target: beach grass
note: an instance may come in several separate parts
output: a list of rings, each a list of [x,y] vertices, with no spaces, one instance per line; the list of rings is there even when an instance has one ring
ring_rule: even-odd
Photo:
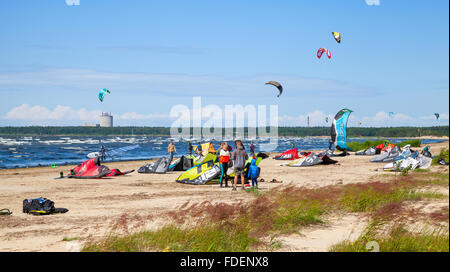
[[[280,187],[262,193],[258,190],[247,191],[254,197],[250,202],[235,204],[205,202],[182,205],[179,210],[170,215],[176,223],[170,224],[155,230],[122,235],[110,235],[105,239],[89,243],[84,246],[83,251],[116,251],[123,252],[148,251],[219,252],[223,251],[234,252],[252,251],[261,248],[272,250],[281,246],[275,237],[301,231],[304,227],[326,223],[326,215],[336,211],[364,213],[374,218],[393,218],[405,202],[426,199],[445,199],[447,195],[423,189],[431,185],[448,185],[448,173],[413,172],[411,175],[394,178],[388,182],[375,181],[362,184],[335,185],[317,189],[311,189],[289,185]],[[414,250],[423,251],[443,250],[442,242],[446,238],[440,233],[426,233],[416,234],[405,232],[393,231],[387,236],[375,236],[374,230],[369,229],[365,235],[352,244],[344,242],[334,247],[332,251],[366,251],[365,246],[369,238],[376,239],[385,251],[403,251]],[[448,219],[448,210],[437,216]],[[436,241],[436,245],[429,248],[430,241]],[[185,222],[197,222],[193,225],[186,226]],[[447,236],[447,252],[448,250],[448,234]],[[268,243],[267,237],[271,237]],[[376,225],[370,227],[375,229]]]
[[[434,192],[425,192],[409,189],[396,188],[389,192],[373,189],[375,188],[369,188],[365,190],[357,188],[349,188],[338,202],[345,210],[351,212],[374,212],[382,207],[393,203],[397,203],[405,201],[413,201],[426,198],[431,199],[441,199],[446,197],[445,195]]]
[[[432,164],[435,165],[441,165],[437,162],[441,159],[442,159],[447,162],[449,162],[449,149],[447,148],[441,148],[439,155],[435,156],[432,161]]]
[[[366,252],[370,251],[389,252],[449,252],[449,234],[448,230],[442,229],[431,229],[425,227],[416,231],[412,231],[408,230],[402,225],[392,227],[386,234],[379,233],[380,226],[376,223],[372,223],[366,230],[357,240],[353,241],[346,240],[330,247],[330,251],[335,252]]]
[[[268,193],[268,191],[262,190],[260,188],[256,187],[251,187],[247,189],[246,188],[245,192],[253,194],[256,196],[262,196]]]
[[[89,243],[85,245],[82,251],[89,252],[132,252],[155,251],[200,252],[246,252],[264,244],[260,238],[272,234],[273,238],[280,234],[295,232],[303,226],[322,223],[321,215],[325,211],[313,203],[283,201],[283,203],[272,203],[272,207],[262,214],[259,208],[250,209],[240,216],[230,219],[213,222],[205,222],[193,227],[181,227],[171,224],[154,231],[145,231],[127,235],[111,235],[103,240]],[[268,250],[272,250],[281,246],[276,240],[272,239],[270,243],[264,247]]]
[[[286,203],[281,203],[275,211],[275,215],[271,223],[273,228],[271,230],[281,234],[284,234],[298,231],[304,226],[312,225],[317,224],[324,223],[324,220],[320,217],[327,211],[320,203],[316,203],[309,201],[301,201],[297,202],[293,201],[282,201]]]
[[[419,172],[414,175],[420,180],[420,184],[423,185],[435,185],[444,187],[448,187],[449,185],[449,173],[429,172]]]
[[[186,229],[173,225],[167,225],[156,231],[146,231],[124,236],[111,236],[98,243],[90,243],[84,246],[83,251],[88,252],[130,252],[161,251],[170,252],[168,251],[187,252],[245,252],[249,251],[251,245],[258,241],[250,237],[248,229],[228,227],[224,225],[216,224],[211,225],[202,225]]]
[[[430,172],[430,170],[429,169],[425,169],[417,168],[413,170],[415,171],[413,172]]]
[[[71,241],[78,240],[78,238],[76,237],[65,237],[61,240],[64,241]]]

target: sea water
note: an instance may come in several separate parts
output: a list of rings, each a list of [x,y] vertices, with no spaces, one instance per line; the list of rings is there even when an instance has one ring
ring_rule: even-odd
[[[67,136],[61,137],[57,136],[21,137],[14,137],[2,136],[0,139],[0,169],[11,168],[22,168],[26,167],[60,165],[77,164],[88,159],[86,154],[99,151],[103,145],[107,150],[119,148],[138,144],[138,148],[123,153],[111,158],[107,158],[107,161],[145,160],[162,157],[168,155],[167,150],[168,143],[173,140],[177,150],[175,156],[186,155],[188,152],[188,140],[173,139],[169,137],[152,137],[138,136],[128,137],[124,136],[92,137],[85,137]],[[323,150],[328,148],[329,142],[329,137],[278,137],[275,150],[270,150],[274,152],[283,152],[294,147],[300,150]],[[270,139],[266,138],[253,140],[256,152],[268,150],[261,150],[260,145],[269,143]],[[423,144],[440,142],[443,140],[431,139],[422,139]],[[248,152],[251,141],[244,140],[243,143]],[[354,141],[363,142],[367,139],[362,138],[348,139],[348,141]],[[384,139],[397,143],[408,139]],[[212,140],[214,147],[217,149],[221,141]],[[234,148],[233,140],[229,139],[228,143]],[[197,145],[198,139],[193,139],[193,145]],[[205,139],[200,142],[204,143]]]

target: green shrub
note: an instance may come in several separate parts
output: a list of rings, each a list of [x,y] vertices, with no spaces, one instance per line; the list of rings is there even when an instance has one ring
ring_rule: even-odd
[[[439,165],[438,160],[443,159],[444,161],[449,162],[449,149],[447,148],[441,148],[439,155],[435,156],[432,161],[432,164],[435,165]]]
[[[348,142],[347,143],[348,147],[349,147],[354,151],[364,150],[369,148],[372,147],[378,146],[378,145],[387,143],[391,144],[393,143],[385,140],[370,141],[372,140],[366,140],[365,142],[361,143],[356,141]],[[401,148],[409,144],[412,147],[420,147],[421,145],[421,140],[419,139],[416,139],[412,140],[406,140],[399,143],[394,144],[397,145]]]

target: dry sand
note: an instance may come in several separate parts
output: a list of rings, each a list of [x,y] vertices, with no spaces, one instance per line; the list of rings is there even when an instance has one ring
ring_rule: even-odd
[[[90,180],[70,179],[53,179],[59,176],[60,171],[67,173],[72,166],[65,166],[56,168],[44,167],[0,170],[0,209],[9,208],[14,215],[0,217],[0,251],[77,251],[84,242],[107,235],[120,220],[128,229],[122,231],[135,231],[139,229],[154,229],[162,226],[169,218],[163,214],[176,210],[187,202],[192,203],[199,203],[203,201],[233,203],[250,200],[254,195],[239,191],[233,193],[230,188],[221,188],[217,185],[207,185],[199,186],[180,184],[174,181],[181,173],[175,172],[164,174],[139,174],[136,169],[148,162],[142,161],[105,163],[110,168],[117,168],[123,171],[134,169],[137,171],[125,176]],[[260,163],[262,170],[261,178],[267,181],[275,178],[284,182],[280,184],[264,182],[260,183],[261,190],[269,190],[277,186],[295,185],[313,188],[329,185],[369,182],[381,174],[385,174],[382,170],[383,164],[370,163],[368,156],[350,156],[333,158],[340,162],[336,165],[323,165],[301,168],[278,166],[284,162],[267,158]],[[283,244],[282,251],[326,251],[329,246],[342,240],[356,238],[364,228],[367,218],[355,215],[342,215],[329,218],[326,225],[306,228],[301,233],[280,238]],[[36,198],[41,196],[54,200],[55,206],[69,209],[69,213],[44,216],[34,216],[22,213],[22,200],[29,198]],[[449,142],[430,144],[432,154],[438,154],[441,147],[449,147]],[[449,169],[444,166],[431,166],[435,169]]]

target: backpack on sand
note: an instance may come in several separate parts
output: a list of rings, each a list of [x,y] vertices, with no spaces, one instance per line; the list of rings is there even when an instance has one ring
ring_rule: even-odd
[[[26,213],[36,215],[44,215],[56,213],[64,213],[68,211],[67,209],[63,208],[55,208],[54,203],[54,202],[46,198],[40,197],[41,198],[33,199],[27,199],[23,200],[23,213]]]

